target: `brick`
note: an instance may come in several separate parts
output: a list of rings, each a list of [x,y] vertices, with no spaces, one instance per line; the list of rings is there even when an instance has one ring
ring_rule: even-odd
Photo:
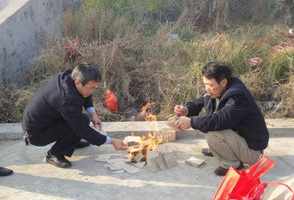
[[[191,157],[186,160],[185,161],[186,164],[191,166],[194,167],[198,168],[204,165],[205,164],[205,160],[197,158],[193,156]]]
[[[162,156],[166,165],[166,168],[169,168],[167,169],[177,166],[177,158],[175,152],[170,152],[168,153],[163,153]]]
[[[166,152],[160,152],[158,148],[157,150],[149,152],[147,158],[147,168],[152,171],[157,171],[164,170],[177,166],[177,157],[174,151]]]
[[[152,152],[148,152],[147,159],[147,163],[146,168],[151,171],[155,172],[160,170],[160,167],[158,163],[157,159],[159,155],[159,152],[157,151],[150,151]]]

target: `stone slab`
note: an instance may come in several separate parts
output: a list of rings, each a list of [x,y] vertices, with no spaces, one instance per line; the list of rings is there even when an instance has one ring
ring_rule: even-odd
[[[13,140],[22,139],[23,135],[23,130],[22,132],[21,124],[19,123],[4,123],[0,124],[0,140]]]
[[[157,135],[163,135],[165,140],[167,140],[171,141],[175,140],[175,133],[173,129],[166,125],[167,124],[163,121],[153,122],[149,122],[145,121],[147,122],[103,122],[102,125],[102,131],[106,132],[107,134],[111,136],[122,137],[133,134],[134,135],[142,135],[150,133],[154,133]],[[20,123],[4,123],[0,124],[0,140],[7,139],[21,139],[23,136],[23,132]]]

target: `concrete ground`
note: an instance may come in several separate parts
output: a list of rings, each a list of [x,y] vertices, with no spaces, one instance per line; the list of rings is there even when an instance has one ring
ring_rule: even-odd
[[[90,200],[97,199],[118,200],[125,199],[132,200],[145,199],[168,200],[199,200],[210,200],[222,178],[214,176],[213,170],[217,167],[217,162],[212,158],[205,158],[207,164],[201,168],[193,168],[183,163],[171,169],[155,172],[145,169],[135,174],[119,173],[121,174],[114,174],[104,167],[103,163],[94,160],[98,155],[110,153],[116,153],[110,145],[104,145],[100,147],[93,146],[78,150],[74,154],[70,159],[73,165],[72,169],[60,169],[45,163],[43,160],[45,154],[49,147],[40,148],[33,146],[25,146],[21,140],[14,141],[0,141],[0,166],[4,166],[13,169],[16,174],[6,177],[0,177],[0,199],[7,200],[21,200],[25,199],[32,200],[57,200],[61,199],[74,200]],[[265,153],[277,162],[275,168],[262,178],[268,180],[286,179],[294,176],[294,137],[290,137],[274,136],[270,141],[269,147]],[[179,160],[184,159],[192,155],[200,158],[204,158],[200,153],[201,147],[206,147],[206,143],[204,139],[196,134],[182,134],[176,142],[167,144],[171,148],[177,153]]]

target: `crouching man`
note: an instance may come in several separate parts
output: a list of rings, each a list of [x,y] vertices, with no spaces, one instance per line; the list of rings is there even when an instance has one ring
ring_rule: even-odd
[[[208,156],[215,156],[220,162],[220,166],[215,170],[215,174],[219,176],[224,176],[230,166],[239,169],[243,168],[243,164],[251,165],[258,161],[262,155],[264,149],[268,146],[269,135],[264,118],[253,97],[244,84],[237,78],[232,77],[232,73],[229,67],[223,64],[214,62],[209,62],[202,70],[203,81],[205,86],[206,94],[194,101],[186,103],[185,106],[180,105],[176,105],[174,109],[177,116],[179,116],[176,126],[180,129],[187,129],[191,127],[205,133],[209,149],[203,149],[202,153]],[[203,116],[198,115],[203,107],[207,113]]]
[[[75,148],[86,146],[81,139],[84,139],[93,145],[112,144],[116,150],[124,149],[128,148],[121,140],[108,137],[93,129],[89,125],[90,121],[87,115],[82,113],[84,107],[91,115],[90,119],[97,128],[100,124],[100,120],[93,106],[92,99],[92,95],[101,80],[101,76],[97,65],[81,64],[72,70],[65,71],[56,75],[43,86],[39,90],[34,96],[32,100],[25,110],[23,118],[23,127],[26,134],[26,141],[35,146],[44,146],[54,142],[54,144],[48,152],[46,157],[46,161],[51,164],[58,167],[65,168],[71,167],[71,162],[65,156],[70,157],[73,153]]]

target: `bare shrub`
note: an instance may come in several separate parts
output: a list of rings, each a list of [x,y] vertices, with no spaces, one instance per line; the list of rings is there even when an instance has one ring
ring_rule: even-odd
[[[279,104],[282,106],[279,109],[280,112],[276,114],[276,117],[294,117],[294,101],[293,103],[294,95],[294,89],[293,91],[294,85],[294,75],[292,74],[289,79],[289,82],[281,86],[281,102],[283,103]]]
[[[15,122],[16,118],[16,111],[14,106],[15,106],[14,102],[16,101],[17,97],[14,92],[14,89],[12,88],[6,88],[1,86],[0,89],[0,111],[0,122]]]

